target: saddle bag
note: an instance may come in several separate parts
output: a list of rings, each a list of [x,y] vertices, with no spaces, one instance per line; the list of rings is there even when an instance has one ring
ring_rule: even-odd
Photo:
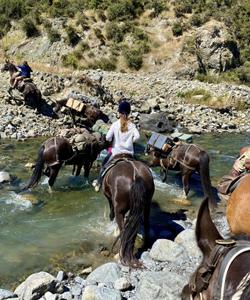
[[[148,145],[153,147],[157,149],[157,150],[166,151],[166,144],[170,145],[174,142],[173,141],[169,136],[167,136],[157,133],[153,132],[150,138],[147,143]]]
[[[76,99],[70,98],[69,98],[66,103],[66,106],[70,108],[79,112],[82,112],[85,106],[85,104],[81,101]]]

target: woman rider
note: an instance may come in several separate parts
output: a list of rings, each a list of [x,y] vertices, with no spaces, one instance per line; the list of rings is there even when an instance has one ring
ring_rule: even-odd
[[[129,102],[124,100],[125,101],[120,102],[118,109],[119,115],[119,119],[111,125],[110,129],[106,135],[106,140],[112,143],[112,152],[109,152],[107,156],[104,160],[105,162],[100,171],[97,181],[92,182],[94,187],[96,191],[99,191],[101,183],[101,176],[105,168],[110,161],[117,155],[121,154],[125,154],[129,155],[133,157],[134,153],[134,149],[133,145],[135,141],[137,141],[140,137],[139,131],[137,129],[134,123],[129,120],[129,115],[131,111],[131,107]]]

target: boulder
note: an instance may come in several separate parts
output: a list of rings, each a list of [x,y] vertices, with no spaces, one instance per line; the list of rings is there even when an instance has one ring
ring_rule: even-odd
[[[99,283],[101,282],[104,283],[110,283],[110,282],[114,283],[117,279],[121,277],[120,272],[120,268],[117,263],[109,262],[111,263],[107,263],[97,268],[87,277],[87,281],[95,281]]]
[[[159,113],[154,113],[150,114],[141,114],[140,121],[140,125],[141,129],[146,130],[162,133],[167,132],[173,132],[173,128],[168,119],[166,115],[167,114]]]
[[[15,289],[14,293],[17,294],[19,299],[22,300],[36,300],[40,298],[48,291],[53,292],[55,289],[56,282],[56,278],[50,274],[46,272],[38,272],[40,273],[35,273],[31,275],[22,283]]]
[[[9,173],[4,171],[0,171],[0,183],[4,183],[12,181],[11,180],[11,178]]]
[[[229,32],[225,24],[217,21],[212,20],[204,25],[198,29],[196,33],[196,37],[195,41],[197,58],[199,65],[199,70],[206,73],[210,70],[218,73],[226,71],[239,65],[239,51],[237,45],[237,43]]]
[[[116,290],[110,288],[104,287],[99,287],[91,285],[86,287],[83,293],[81,300],[121,300],[122,298],[120,292]]]

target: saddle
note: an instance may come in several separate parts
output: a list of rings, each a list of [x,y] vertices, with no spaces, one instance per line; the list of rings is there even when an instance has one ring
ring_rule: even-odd
[[[103,179],[110,169],[111,169],[120,162],[125,161],[131,161],[135,160],[132,155],[124,154],[119,154],[115,156],[114,157],[107,165],[104,169],[101,175],[101,181],[102,183]]]
[[[236,177],[230,175],[226,175],[222,177],[221,181],[219,183],[217,188],[219,193],[224,195],[228,195],[232,193],[247,173],[245,172]]]

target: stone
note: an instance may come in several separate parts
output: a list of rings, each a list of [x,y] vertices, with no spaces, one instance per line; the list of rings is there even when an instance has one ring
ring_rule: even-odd
[[[0,171],[0,183],[10,182],[11,180],[10,174],[9,173],[4,171]]]
[[[0,289],[0,300],[3,300],[9,298],[14,298],[15,296],[16,295],[12,292],[4,289]]]
[[[107,283],[111,282],[114,283],[117,279],[121,277],[120,274],[120,268],[117,263],[109,262],[97,268],[87,277],[87,281],[89,280],[93,280],[99,283],[100,282]]]
[[[82,296],[81,300],[121,300],[122,298],[120,292],[116,290],[104,287],[91,286],[87,286],[84,291]]]
[[[121,291],[125,291],[131,287],[131,285],[127,278],[126,277],[122,277],[118,279],[117,279],[114,284],[114,288]]]
[[[195,231],[192,229],[186,229],[178,234],[175,239],[175,242],[183,246],[186,250],[188,255],[192,257],[202,257],[202,254],[197,244],[195,236]]]
[[[47,291],[53,292],[55,288],[56,282],[56,278],[50,274],[46,272],[38,272],[40,273],[35,273],[31,275],[22,283],[15,289],[14,293],[17,294],[19,299],[22,300],[34,300],[38,299],[44,295]]]

